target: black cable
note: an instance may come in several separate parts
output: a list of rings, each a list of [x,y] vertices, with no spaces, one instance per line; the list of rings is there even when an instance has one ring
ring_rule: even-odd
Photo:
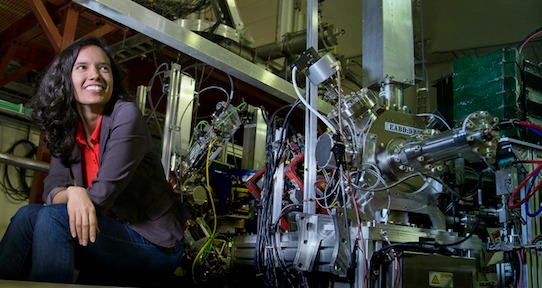
[[[3,181],[0,184],[3,189],[6,196],[16,202],[20,202],[28,199],[29,197],[30,188],[27,183],[26,180],[27,177],[25,168],[17,167],[14,168],[18,176],[17,178],[18,182],[15,186],[10,177],[10,165],[5,164],[4,167]],[[37,148],[35,144],[26,139],[22,139],[15,142],[5,153],[15,155],[15,150],[22,145],[26,145],[29,146],[29,149],[24,156],[26,158],[31,158],[35,156],[37,152]]]
[[[442,244],[435,242],[436,243],[426,242],[414,242],[394,243],[384,247],[377,251],[372,254],[370,261],[370,266],[369,270],[371,274],[375,274],[373,270],[380,266],[387,258],[383,257],[393,250],[397,253],[404,251],[409,251],[422,252],[430,254],[439,254],[448,256],[453,255],[455,251],[450,248],[461,244],[471,238],[474,233],[478,228],[481,222],[481,218],[479,216],[476,224],[466,236],[460,240],[452,243],[448,243]]]
[[[462,239],[452,243],[441,244],[439,243],[434,243],[435,247],[451,247],[459,245],[471,238],[474,233],[478,228],[481,222],[481,217],[478,217],[476,223],[469,233],[463,238]]]
[[[273,120],[268,118],[264,116],[268,128],[268,132],[266,135],[266,157],[265,170],[263,176],[262,192],[260,195],[258,206],[257,229],[257,237],[255,253],[255,268],[258,278],[260,276],[266,287],[271,287],[276,286],[276,279],[272,262],[272,257],[268,257],[268,252],[267,245],[271,245],[271,239],[269,239],[269,222],[270,217],[269,213],[270,199],[269,195],[272,188],[272,180],[270,183],[269,178],[270,170],[274,170],[272,163],[274,162],[269,152],[274,150],[269,148],[272,144],[273,134],[269,120]]]
[[[376,269],[382,265],[385,261],[387,259],[386,255],[393,250],[397,255],[404,251],[409,251],[420,252],[430,254],[435,254],[448,255],[448,256],[452,254],[449,249],[435,248],[431,243],[411,242],[407,242],[403,243],[394,243],[384,247],[377,251],[373,253],[370,260],[369,269],[371,275],[378,275]]]
[[[287,264],[282,254],[280,236],[281,232],[279,223],[272,223],[272,210],[273,204],[272,191],[274,191],[274,176],[277,168],[283,159],[284,154],[286,150],[287,129],[292,112],[299,103],[297,100],[296,103],[287,105],[278,109],[269,117],[264,113],[264,119],[268,127],[266,137],[266,157],[265,170],[263,176],[262,192],[258,204],[258,213],[257,222],[258,228],[257,241],[255,255],[255,265],[257,276],[261,277],[265,285],[269,287],[295,287],[299,286],[306,281],[302,272],[295,269],[291,264]],[[290,108],[283,123],[279,123],[278,113],[286,108]],[[289,213],[300,208],[293,206],[282,211],[281,216],[285,213]],[[283,129],[277,131],[278,126]],[[279,131],[280,135],[275,134]]]

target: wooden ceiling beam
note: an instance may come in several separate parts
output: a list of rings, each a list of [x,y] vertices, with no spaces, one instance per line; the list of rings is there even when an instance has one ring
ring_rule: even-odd
[[[74,41],[79,15],[79,10],[73,7],[69,7],[65,12],[62,25],[63,26],[62,41],[60,49],[61,50],[65,48]]]
[[[13,58],[17,49],[18,45],[14,43],[12,43],[8,48],[6,52],[1,59],[0,64],[0,76],[1,74],[0,79],[4,78],[3,76],[6,71],[9,64]]]
[[[95,20],[96,23],[104,23],[95,30],[86,34],[85,36],[91,36],[102,37],[120,28],[119,27],[108,22],[104,21],[104,19],[81,10],[81,6],[71,5],[66,5],[65,8],[61,26],[62,28],[62,34],[58,29],[42,0],[26,0],[30,2],[30,6],[39,23],[46,34],[55,52],[58,53],[74,41],[78,22],[79,16],[83,16],[91,21]],[[60,1],[63,5],[66,1]]]
[[[40,48],[35,46],[27,45],[19,45],[13,59],[20,63],[26,64],[27,63],[32,63],[34,67],[39,68],[44,68],[49,65],[49,64],[53,59],[56,53],[51,49]]]
[[[29,3],[31,9],[41,26],[54,49],[56,53],[60,52],[61,48],[62,48],[63,38],[46,8],[44,3],[40,0],[27,0]]]
[[[117,30],[118,28],[114,26],[107,23],[98,28],[84,35],[84,37],[102,37],[112,32]]]
[[[18,37],[15,38],[15,42],[22,44],[29,42],[36,38],[40,35],[43,34],[43,31],[39,25],[36,25],[34,26],[18,36]]]
[[[0,49],[9,46],[13,42],[17,42],[19,37],[24,34],[31,30],[35,29],[35,27],[39,27],[39,33],[42,33],[41,28],[37,24],[35,20],[33,13],[29,13],[13,23],[7,28],[2,32],[0,34]]]
[[[102,37],[121,28],[120,27],[87,12],[79,6],[75,5],[68,5],[69,1],[63,0],[57,1],[27,0],[32,11],[15,22],[10,27],[0,34],[0,51],[2,51],[0,58],[0,87],[1,87],[35,68],[45,68],[55,55],[74,41],[78,24],[79,17],[88,17],[96,22],[97,29],[88,33],[84,36],[91,36]],[[52,49],[39,48],[26,44],[45,33],[51,45]],[[12,60],[14,60],[24,65],[21,68],[9,75],[4,75]],[[56,8],[63,15],[58,26],[58,16],[49,11]]]
[[[65,4],[69,2],[71,2],[71,0],[48,0],[46,1],[55,5],[58,6]]]
[[[20,67],[19,69],[12,73],[8,75],[6,76],[8,77],[2,77],[0,80],[0,87],[2,87],[8,83],[9,83],[24,75],[29,72],[33,69],[35,68],[33,64],[29,63],[24,66]]]

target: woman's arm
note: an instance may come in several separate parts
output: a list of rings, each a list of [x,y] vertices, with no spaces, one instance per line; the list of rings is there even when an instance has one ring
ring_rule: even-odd
[[[53,204],[53,200],[56,196],[56,194],[64,190],[69,186],[74,185],[77,181],[73,178],[74,174],[70,172],[71,167],[60,159],[52,155],[50,162],[50,168],[46,177],[44,180],[44,192],[42,196],[42,200],[46,205]]]
[[[84,187],[76,186],[73,184],[81,183],[82,179],[80,168],[80,163],[75,164],[73,163],[67,164],[58,158],[53,156],[51,159],[49,172],[44,182],[44,190],[43,199],[46,205],[51,204],[67,204],[67,209],[69,217],[69,222],[70,232],[73,237],[77,237],[81,245],[87,245],[89,241],[94,242],[96,238],[96,234],[98,230],[96,212],[93,204]]]
[[[69,217],[69,226],[72,237],[77,237],[80,245],[86,246],[89,242],[94,242],[96,238],[96,234],[98,230],[96,213],[95,208],[85,188],[77,186],[69,186],[67,189],[59,191],[54,197],[52,203],[55,204],[67,204],[67,209]]]
[[[150,139],[146,124],[139,109],[134,103],[128,102],[120,102],[115,104],[114,112],[109,116],[104,115],[102,126],[102,132],[100,136],[100,167],[98,171],[97,176],[92,183],[92,187],[88,188],[88,193],[94,204],[98,213],[104,213],[109,210],[121,192],[125,190],[149,149]]]

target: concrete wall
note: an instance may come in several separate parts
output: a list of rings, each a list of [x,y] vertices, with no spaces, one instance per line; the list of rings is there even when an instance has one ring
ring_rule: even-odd
[[[27,140],[37,145],[39,141],[39,131],[24,121],[20,121],[0,115],[0,151],[6,153],[18,140]],[[0,239],[4,234],[10,219],[21,206],[28,204],[28,200],[20,201],[16,201],[9,197],[6,190],[6,178],[5,171],[8,164],[0,163]],[[15,188],[18,188],[19,174],[15,166],[9,166],[7,169],[11,182]],[[13,154],[17,156],[25,156],[30,150],[30,144],[21,144],[16,146]],[[29,187],[32,183],[32,179],[33,171],[27,169],[26,174],[26,182]]]

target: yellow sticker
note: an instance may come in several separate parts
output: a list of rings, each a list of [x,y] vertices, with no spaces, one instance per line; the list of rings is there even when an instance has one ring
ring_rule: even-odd
[[[445,272],[440,272],[430,271],[429,274],[429,287],[445,287],[449,288],[453,287],[453,273]]]
[[[431,279],[431,284],[439,285],[440,283],[440,281],[437,275],[434,275],[432,281]]]

